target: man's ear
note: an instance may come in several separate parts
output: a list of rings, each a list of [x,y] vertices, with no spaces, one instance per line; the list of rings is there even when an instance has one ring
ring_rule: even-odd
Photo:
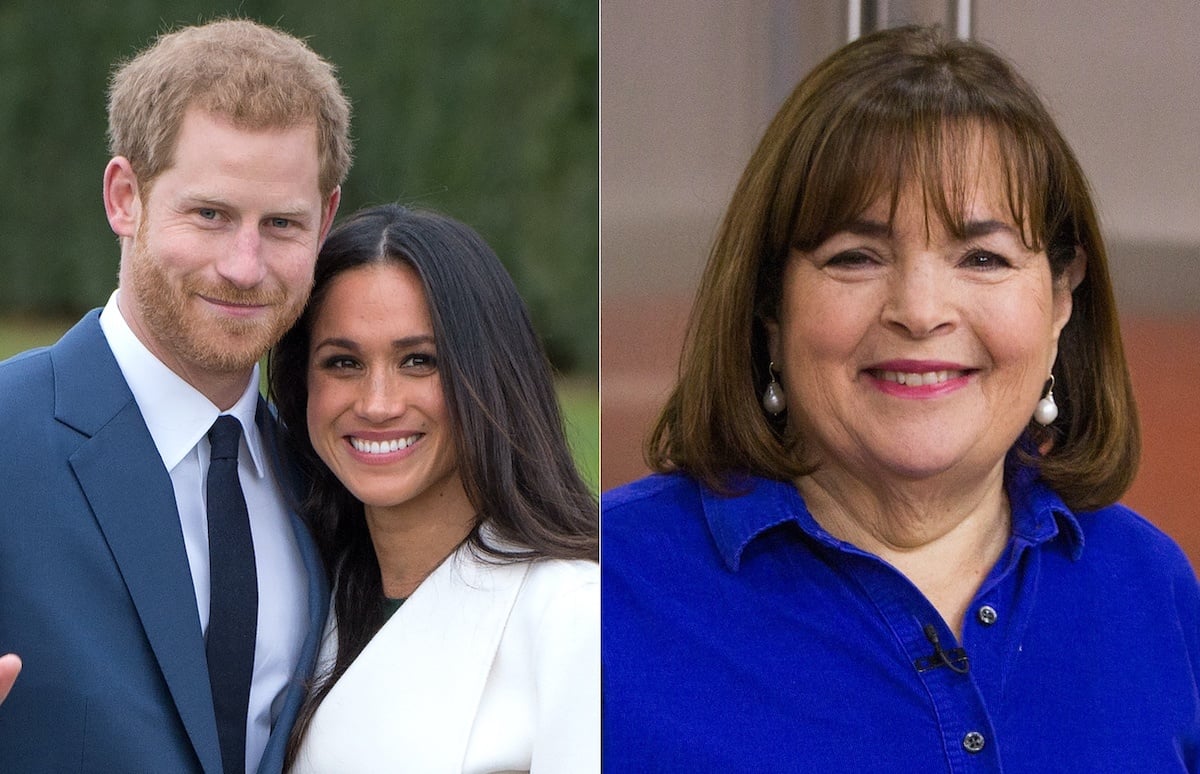
[[[331,192],[329,199],[325,204],[322,220],[320,233],[319,246],[323,244],[332,226],[340,203],[341,191],[340,185]]]
[[[120,237],[132,237],[136,235],[137,226],[140,221],[142,204],[138,179],[127,158],[118,156],[111,159],[105,169],[103,180],[103,198],[107,219],[113,232]]]

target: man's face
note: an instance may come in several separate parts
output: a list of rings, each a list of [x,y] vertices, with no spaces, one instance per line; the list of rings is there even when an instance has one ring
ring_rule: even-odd
[[[252,367],[301,313],[311,287],[315,258],[336,206],[337,194],[323,199],[318,188],[319,166],[315,126],[253,131],[241,130],[222,117],[192,107],[182,121],[172,165],[139,193],[141,206],[135,233],[122,259],[120,308],[133,330],[156,356],[193,385],[215,375],[238,375]]]

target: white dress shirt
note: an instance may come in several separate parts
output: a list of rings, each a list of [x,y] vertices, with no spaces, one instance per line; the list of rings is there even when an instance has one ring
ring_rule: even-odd
[[[259,369],[256,364],[243,396],[225,413],[155,357],[133,333],[117,306],[117,291],[112,294],[100,317],[101,328],[143,417],[172,482],[193,582],[201,630],[207,633],[210,593],[206,500],[206,480],[210,451],[207,432],[222,412],[236,417],[244,429],[237,464],[250,518],[259,583],[257,633],[246,742],[247,772],[256,770],[296,665],[307,629],[307,576],[283,495],[255,419],[258,400]]]

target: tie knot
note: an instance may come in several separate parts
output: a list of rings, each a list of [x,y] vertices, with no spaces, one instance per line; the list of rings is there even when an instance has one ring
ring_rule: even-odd
[[[240,423],[235,417],[228,415],[222,415],[217,418],[208,434],[211,446],[211,459],[237,459],[238,453],[238,446],[242,429]]]

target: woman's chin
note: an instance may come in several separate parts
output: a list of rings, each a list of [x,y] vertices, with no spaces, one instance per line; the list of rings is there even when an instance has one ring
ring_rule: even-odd
[[[884,480],[922,482],[932,481],[942,477],[970,477],[972,469],[977,468],[979,476],[983,476],[994,466],[972,458],[968,444],[949,444],[944,440],[935,443],[911,440],[901,443],[892,443],[868,449],[861,467],[864,476]]]

